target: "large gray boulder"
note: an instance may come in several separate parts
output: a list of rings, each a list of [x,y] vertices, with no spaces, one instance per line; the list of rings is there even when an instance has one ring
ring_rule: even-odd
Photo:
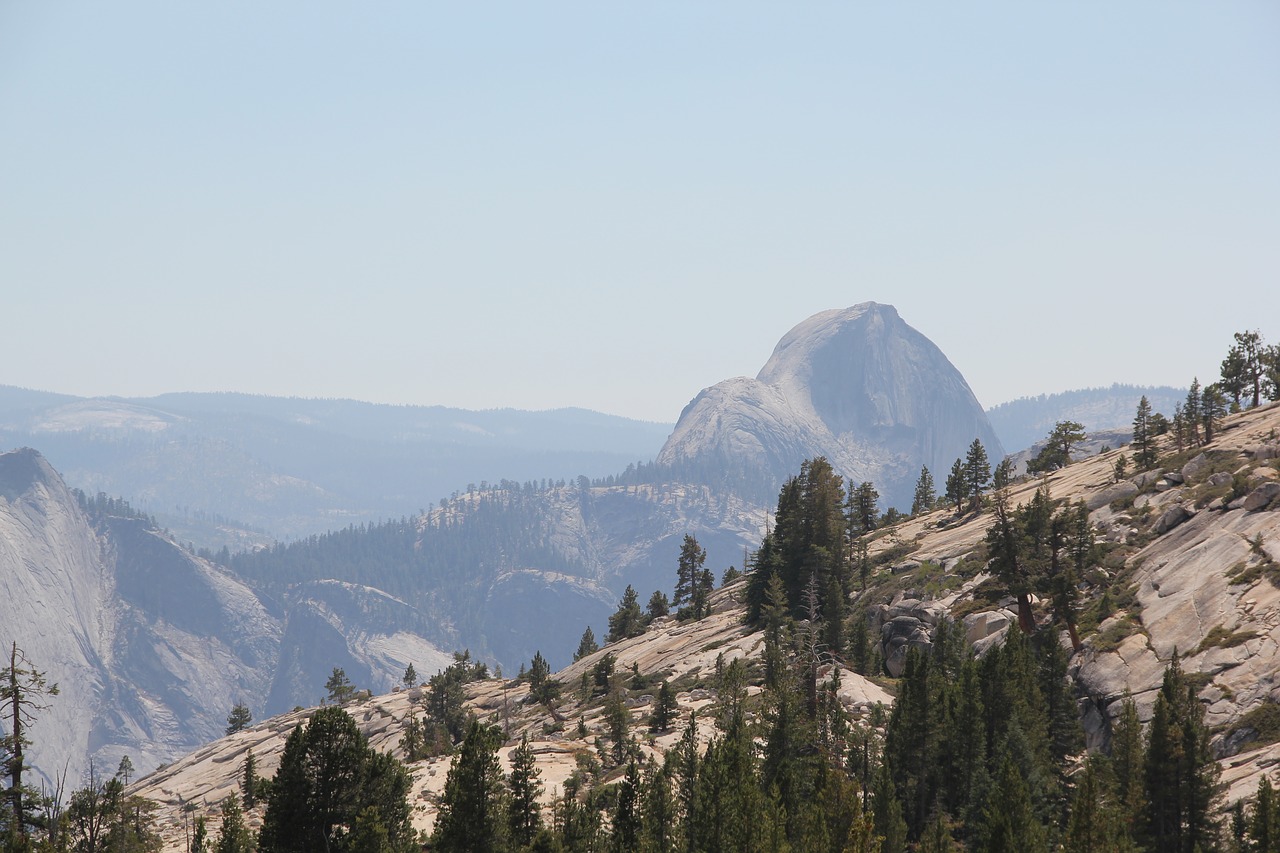
[[[1244,498],[1243,508],[1248,512],[1258,511],[1266,508],[1280,496],[1280,482],[1269,482],[1257,487]]]

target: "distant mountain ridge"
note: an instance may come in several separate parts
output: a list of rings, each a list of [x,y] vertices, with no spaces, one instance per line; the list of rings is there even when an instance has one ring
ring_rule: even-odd
[[[85,398],[0,386],[0,450],[27,445],[39,449],[75,488],[122,497],[151,514],[181,539],[215,550],[227,545],[231,550],[407,514],[482,481],[509,478],[519,481],[603,476],[656,454],[670,427],[576,409],[527,412],[512,410],[471,411],[441,407],[392,406],[345,400],[315,400],[247,395],[182,393],[143,399]]]
[[[1154,411],[1172,417],[1174,406],[1185,399],[1186,390],[1165,386],[1140,386],[1116,383],[1108,387],[1088,388],[1016,399],[990,408],[985,413],[1009,453],[1015,453],[1028,449],[1046,437],[1058,421],[1071,420],[1081,423],[1089,433],[1130,428],[1140,399],[1145,394]]]

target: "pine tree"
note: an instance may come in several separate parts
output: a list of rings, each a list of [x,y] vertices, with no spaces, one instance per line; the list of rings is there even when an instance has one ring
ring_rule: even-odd
[[[693,619],[700,620],[710,615],[710,598],[714,588],[714,576],[710,569],[703,569],[698,574],[689,608]]]
[[[628,764],[623,780],[619,783],[616,806],[613,813],[611,843],[611,850],[615,853],[632,853],[639,849],[642,829],[641,805],[643,794],[640,773],[636,763],[633,759]]]
[[[671,784],[671,771],[669,762],[661,768],[652,767],[645,777],[643,785],[644,799],[642,806],[642,849],[647,853],[677,853],[677,836],[676,831],[678,811]]]
[[[658,693],[650,719],[650,730],[655,733],[668,730],[678,710],[675,691],[667,680],[663,680]]]
[[[692,596],[698,575],[702,568],[707,556],[705,551],[699,544],[696,538],[689,534],[685,534],[678,561],[676,586],[671,601],[671,606],[677,606],[688,598]]]
[[[530,686],[530,694],[534,700],[550,706],[559,696],[560,690],[560,684],[551,677],[551,670],[548,662],[541,654],[540,650],[536,650],[527,675]]]
[[[339,840],[356,830],[357,820],[363,820],[366,834],[374,828],[367,825],[374,813],[392,851],[410,850],[413,840],[408,801],[410,781],[404,766],[390,755],[374,751],[352,717],[339,707],[330,706],[317,709],[305,726],[297,725],[286,741],[277,772],[272,782],[259,842],[262,853],[301,853],[332,848]]]
[[[669,614],[670,604],[665,594],[660,590],[655,590],[652,594],[648,602],[646,609],[646,615],[647,621],[651,622],[655,619],[664,617]]]
[[[1027,782],[1018,763],[1007,753],[999,763],[991,798],[983,814],[983,823],[979,830],[984,843],[982,849],[988,853],[1036,853],[1047,849],[1044,827],[1035,815]]]
[[[339,667],[334,667],[329,678],[324,685],[327,692],[329,701],[336,704],[342,704],[350,700],[355,695],[355,689],[347,677],[343,668]]]
[[[927,466],[923,466],[915,487],[911,511],[911,515],[919,515],[932,509],[936,499],[935,489],[933,477]]]
[[[1070,452],[1073,446],[1085,440],[1086,436],[1083,425],[1075,421],[1066,420],[1057,422],[1047,438],[1044,447],[1027,465],[1028,474],[1056,470],[1063,467],[1071,462]]]
[[[411,661],[407,666],[402,679],[402,683],[406,689],[412,688],[418,684],[418,675]]]
[[[1247,836],[1251,844],[1253,853],[1280,853],[1280,806],[1277,802],[1276,793],[1265,773],[1259,781],[1256,799],[1247,823]]]
[[[981,496],[990,479],[991,471],[987,453],[979,439],[975,438],[966,455],[964,465],[965,484],[970,502],[970,510],[974,512],[979,511],[981,504]]]
[[[213,853],[252,853],[254,846],[252,835],[244,824],[242,812],[236,798],[232,796],[224,800],[221,809],[221,826],[213,848]]]
[[[1158,460],[1156,444],[1156,434],[1152,420],[1153,415],[1152,407],[1144,394],[1138,403],[1132,427],[1133,436],[1131,442],[1133,449],[1133,460],[1137,470],[1142,471],[1152,469]]]
[[[875,529],[878,515],[878,503],[880,495],[871,482],[863,481],[849,494],[848,507],[848,523],[850,531],[853,536],[865,535]]]
[[[25,800],[30,794],[22,779],[23,770],[29,769],[25,763],[25,748],[32,744],[25,733],[35,720],[37,712],[48,709],[47,697],[58,695],[59,691],[57,684],[48,684],[44,672],[38,671],[14,641],[8,665],[0,670],[0,715],[9,726],[10,733],[0,743],[0,750],[7,754],[7,768],[11,783],[5,795],[9,803],[10,834],[18,839],[17,843],[25,845],[30,824]]]
[[[505,849],[505,788],[497,754],[502,735],[497,728],[473,720],[458,755],[448,773],[432,840],[433,849],[458,853],[496,853]]]
[[[256,761],[252,749],[248,749],[242,766],[241,783],[241,792],[244,809],[250,810],[255,807],[257,800],[257,786],[258,778],[256,770]]]
[[[1208,731],[1203,722],[1204,710],[1183,673],[1175,655],[1165,673],[1161,689],[1157,697],[1148,734],[1148,744],[1144,762],[1145,795],[1147,799],[1146,822],[1149,841],[1159,849],[1187,853],[1210,848],[1217,831],[1213,818],[1215,803],[1220,794],[1217,782],[1220,769],[1210,750]]]
[[[615,642],[642,634],[645,628],[643,614],[639,605],[637,594],[632,586],[628,585],[615,613],[608,618],[609,629],[606,640],[609,644]]]
[[[543,786],[538,780],[541,772],[536,765],[527,734],[522,737],[521,742],[511,753],[512,770],[507,780],[510,793],[508,805],[508,825],[510,842],[518,847],[529,846],[541,827],[541,816],[538,801]]]
[[[124,786],[127,787],[129,784],[129,779],[135,768],[129,756],[127,755],[122,757],[117,769],[116,776],[121,779]]]
[[[957,514],[961,511],[965,502],[969,497],[963,459],[957,458],[953,464],[945,484],[945,496],[948,501],[954,502]]]
[[[1221,390],[1215,383],[1204,387],[1201,393],[1201,402],[1200,409],[1205,444],[1211,442],[1219,430],[1222,420],[1227,414],[1226,402]]]
[[[583,633],[577,650],[573,658],[575,662],[594,653],[600,649],[591,627],[587,626]]]

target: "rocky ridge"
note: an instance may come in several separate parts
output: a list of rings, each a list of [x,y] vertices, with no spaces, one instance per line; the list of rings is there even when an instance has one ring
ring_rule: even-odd
[[[1134,697],[1144,719],[1148,717],[1164,670],[1176,650],[1200,687],[1230,800],[1252,795],[1260,775],[1280,765],[1280,745],[1250,726],[1259,711],[1280,700],[1280,404],[1233,415],[1211,444],[1182,454],[1170,452],[1159,468],[1116,482],[1113,467],[1122,447],[1076,463],[1043,478],[1013,484],[1009,498],[1020,504],[1046,483],[1055,498],[1085,499],[1100,541],[1111,544],[1111,559],[1096,567],[1089,585],[1118,594],[1117,608],[1097,625],[1083,626],[1084,648],[1072,656],[1071,667],[1089,748],[1105,747],[1112,718],[1126,694]],[[467,704],[478,716],[508,727],[503,761],[523,732],[531,736],[549,799],[592,750],[591,741],[606,730],[600,708],[583,698],[576,686],[605,653],[615,655],[620,673],[635,665],[643,677],[665,677],[680,685],[679,703],[683,711],[715,705],[712,674],[718,657],[759,659],[763,638],[742,625],[741,581],[716,592],[712,616],[696,623],[657,619],[643,636],[613,644],[557,673],[566,697],[554,714],[528,700],[527,685],[494,678],[468,686]],[[980,654],[1017,623],[1011,600],[992,587],[980,556],[990,514],[962,517],[940,510],[906,521],[877,537],[872,549],[880,568],[865,598],[891,676],[911,645],[927,647],[940,619],[959,622]],[[252,745],[265,775],[272,771],[287,732],[309,712],[298,712],[217,742],[137,784],[134,790],[160,803],[171,850],[176,850],[182,823],[180,804],[193,803],[212,816],[220,799],[234,792],[245,750]],[[419,706],[419,690],[375,697],[350,708],[377,746],[396,752],[405,717]],[[415,823],[430,827],[450,759],[437,758],[415,764]],[[842,670],[843,702],[857,715],[891,699],[892,681],[870,680]],[[642,693],[629,701],[633,731],[640,731],[653,696]],[[640,743],[648,753],[669,746],[680,736],[680,726]],[[581,716],[589,729],[585,740],[572,731]],[[1048,614],[1037,609],[1042,630],[1049,630]]]

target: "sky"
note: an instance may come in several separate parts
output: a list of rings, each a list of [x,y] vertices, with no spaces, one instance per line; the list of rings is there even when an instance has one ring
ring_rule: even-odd
[[[228,391],[473,408],[573,406],[668,423],[699,390],[731,376],[756,375],[782,334],[814,312],[871,301],[891,304],[959,368],[982,404],[1115,382],[1182,386],[1214,378],[1234,332],[1252,328],[1280,343],[1280,5],[1271,2],[983,3],[608,3],[66,2],[0,0],[0,384],[85,395],[147,396],[172,391]]]

